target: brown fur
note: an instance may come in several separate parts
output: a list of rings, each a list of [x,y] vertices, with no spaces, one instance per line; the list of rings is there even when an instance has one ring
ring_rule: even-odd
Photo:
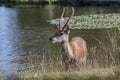
[[[86,43],[82,38],[78,37],[74,37],[74,39],[73,37],[70,43],[71,48],[74,56],[75,56],[75,60],[78,61],[82,61],[86,58],[87,50]]]

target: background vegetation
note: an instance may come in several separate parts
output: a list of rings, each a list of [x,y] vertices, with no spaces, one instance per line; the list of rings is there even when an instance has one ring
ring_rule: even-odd
[[[86,6],[90,5],[97,6],[119,6],[120,5],[120,1],[118,0],[111,0],[113,1],[109,0],[105,1],[107,0],[0,0],[0,4],[3,5],[16,5],[20,4],[27,5],[25,4],[30,5],[42,5],[53,4],[62,5],[66,5],[81,6]]]
[[[70,4],[76,2],[82,2],[82,0],[78,0],[74,1],[75,0],[71,1],[73,0],[0,0],[0,3],[7,4],[31,4],[29,5],[37,4],[35,5],[40,4],[44,5],[49,4],[63,4],[61,5]]]

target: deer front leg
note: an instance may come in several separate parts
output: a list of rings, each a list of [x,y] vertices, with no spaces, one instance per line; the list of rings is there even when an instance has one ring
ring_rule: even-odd
[[[70,68],[71,64],[70,59],[66,56],[68,55],[63,55],[63,63],[65,67],[65,71],[69,71],[71,67]]]

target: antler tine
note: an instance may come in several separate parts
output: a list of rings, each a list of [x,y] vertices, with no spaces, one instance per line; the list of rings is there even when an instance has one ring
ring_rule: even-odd
[[[64,24],[64,28],[69,22],[71,18],[74,14],[74,9],[75,8],[71,7],[72,11],[72,13],[70,17],[68,19],[65,25]]]
[[[65,9],[64,7],[60,18],[61,19],[62,19],[65,11]]]
[[[61,29],[61,21],[63,17],[65,10],[65,8],[63,8],[62,13],[60,17],[59,24],[59,29]]]

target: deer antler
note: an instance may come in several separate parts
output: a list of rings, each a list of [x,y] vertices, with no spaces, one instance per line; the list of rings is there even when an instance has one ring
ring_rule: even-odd
[[[74,14],[74,9],[75,8],[71,7],[72,11],[72,13],[70,17],[68,19],[66,23],[63,28],[67,27],[66,26],[69,22],[71,18]]]
[[[65,13],[65,8],[63,8],[62,13],[60,17],[59,24],[59,30],[63,29],[62,28],[61,23],[62,18],[63,20],[64,11]]]

